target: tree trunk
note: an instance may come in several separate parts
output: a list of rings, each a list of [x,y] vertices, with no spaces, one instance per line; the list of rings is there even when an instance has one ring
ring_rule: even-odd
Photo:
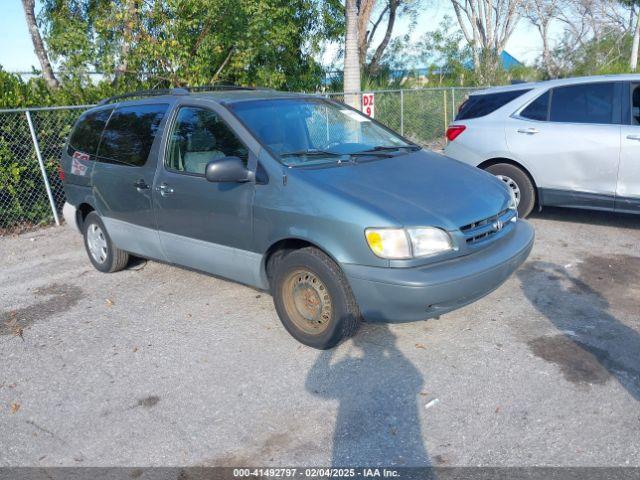
[[[380,66],[380,61],[390,40],[396,17],[396,12],[398,5],[398,0],[389,0],[389,18],[387,23],[387,27],[384,38],[376,50],[368,66],[368,73],[373,76],[377,73]]]
[[[360,108],[359,94],[361,89],[360,78],[360,65],[358,47],[358,13],[357,0],[346,0],[345,10],[346,22],[345,47],[344,72],[344,99],[345,103],[355,108]]]
[[[373,9],[375,5],[375,0],[360,0],[360,3],[357,15],[358,15],[358,40],[359,56],[361,67],[366,63],[366,56],[369,44],[374,31],[369,32],[368,27]]]
[[[549,44],[548,24],[546,19],[541,19],[538,29],[540,33],[542,41],[542,55],[543,63],[545,67],[546,73],[549,78],[556,78],[556,67],[551,51]]]
[[[51,88],[59,88],[59,83],[53,71],[41,36],[36,22],[35,9],[35,0],[22,0],[22,3],[28,28],[30,33],[35,52],[37,56],[42,69],[43,76],[47,84]]]
[[[638,62],[638,54],[640,39],[640,14],[636,14],[636,24],[634,32],[630,62],[630,67],[632,71],[636,71]]]

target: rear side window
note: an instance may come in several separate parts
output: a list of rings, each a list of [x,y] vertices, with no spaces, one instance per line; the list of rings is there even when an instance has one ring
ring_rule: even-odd
[[[611,124],[619,124],[620,120],[619,84],[610,82],[602,83],[585,84],[554,88],[551,99],[550,120],[556,122]]]
[[[471,95],[468,100],[462,104],[454,120],[463,120],[477,118],[485,116],[491,113],[527,92],[531,90],[523,89],[521,90],[515,90],[496,93],[476,95]]]
[[[69,155],[74,155],[76,152],[90,156],[94,160],[103,130],[113,110],[113,108],[94,111],[85,112],[79,119],[70,137],[67,150]]]
[[[640,125],[640,85],[634,84],[631,87],[631,101],[632,105],[631,114],[631,125]]]
[[[520,116],[529,119],[541,121],[545,121],[548,119],[550,94],[548,90],[547,92],[537,98],[524,109],[520,114]]]
[[[99,147],[98,156],[101,161],[108,161],[135,166],[145,165],[160,124],[168,108],[168,104],[154,104],[152,105],[139,105],[120,108],[114,111],[104,131]]]

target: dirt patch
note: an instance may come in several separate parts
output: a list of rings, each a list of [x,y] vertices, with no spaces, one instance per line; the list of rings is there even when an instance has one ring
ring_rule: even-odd
[[[153,407],[159,403],[160,399],[158,396],[153,395],[139,400],[136,406],[140,406],[145,408],[149,408]]]
[[[205,463],[206,466],[235,467],[239,467],[256,464],[267,460],[271,461],[282,451],[292,450],[292,440],[288,433],[273,433],[266,438],[254,451],[243,451],[225,454],[215,458]]]
[[[598,384],[603,384],[608,381],[611,375],[601,362],[604,358],[608,358],[608,352],[592,347],[584,348],[584,345],[568,339],[564,336],[538,337],[528,342],[529,347],[535,355],[549,362],[556,364],[560,369],[565,379],[573,383]],[[592,351],[597,350],[600,354],[600,359]]]
[[[535,355],[558,366],[566,380],[576,384],[604,384],[614,375],[620,378],[629,379],[640,379],[640,370],[628,366],[612,358],[608,351],[567,337],[563,335],[539,337],[528,342],[529,347]]]
[[[636,312],[639,307],[640,291],[640,257],[628,255],[613,255],[609,256],[588,256],[578,266],[580,280],[607,299],[610,305],[627,310],[631,309]]]
[[[35,323],[46,321],[52,316],[65,312],[69,310],[76,305],[83,295],[82,291],[79,287],[72,285],[54,283],[37,289],[33,292],[36,297],[48,297],[29,306],[13,310],[4,311],[0,313],[0,335],[8,335],[13,334],[17,331],[28,327]]]

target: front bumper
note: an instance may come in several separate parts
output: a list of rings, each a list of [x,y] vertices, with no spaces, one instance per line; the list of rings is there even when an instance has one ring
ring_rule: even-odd
[[[342,265],[364,318],[372,321],[403,322],[420,320],[440,315],[466,305],[486,295],[498,287],[526,260],[533,246],[535,234],[533,228],[525,221],[519,220],[510,234],[487,247],[475,253],[434,264],[411,268],[385,268],[348,264]]]

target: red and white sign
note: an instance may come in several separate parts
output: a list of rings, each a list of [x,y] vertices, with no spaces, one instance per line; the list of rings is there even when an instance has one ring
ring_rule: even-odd
[[[374,119],[375,114],[375,110],[374,93],[362,93],[362,110],[364,114]]]
[[[77,175],[82,176],[86,175],[87,167],[88,166],[84,164],[79,160],[77,159],[75,154],[74,154],[72,159],[71,172],[73,175]],[[77,153],[79,152],[74,152]],[[88,155],[87,158],[88,160]]]
[[[90,158],[90,156],[86,153],[79,151],[75,151],[73,154],[73,158],[80,160],[88,161]]]

